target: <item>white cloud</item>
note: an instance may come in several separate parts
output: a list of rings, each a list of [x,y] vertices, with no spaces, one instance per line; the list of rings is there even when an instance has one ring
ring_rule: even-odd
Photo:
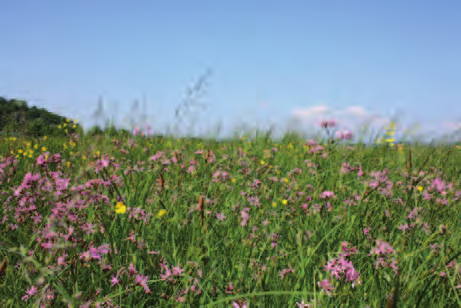
[[[360,116],[367,116],[368,114],[362,107],[358,106],[350,106],[346,108],[345,112],[347,113],[354,114]]]
[[[327,104],[325,104],[316,106],[310,108],[310,111],[313,113],[323,113],[327,112],[331,110],[328,106],[325,105]]]
[[[367,110],[361,106],[347,106],[341,109],[337,108],[330,108],[325,103],[304,108],[296,108],[292,109],[286,122],[286,130],[294,130],[303,134],[309,135],[319,133],[326,131],[319,126],[321,120],[335,120],[337,125],[331,132],[339,131],[341,132],[348,131],[352,132],[354,139],[362,136],[364,141],[373,140],[384,133],[386,128],[392,120],[397,121],[396,126],[395,135],[397,139],[404,137],[415,138],[415,132],[417,136],[427,137],[435,132],[442,133],[443,131],[452,133],[459,133],[461,129],[461,121],[448,122],[443,125],[445,129],[443,129],[439,126],[434,128],[432,133],[425,130],[421,131],[422,128],[415,131],[415,124],[407,126],[408,123],[401,118],[401,114],[397,113],[390,117],[384,116],[378,114]],[[280,131],[276,128],[276,132],[283,135],[284,131]]]
[[[342,110],[333,110],[325,104],[321,105],[315,106],[305,109],[301,109],[297,108],[292,111],[292,116],[298,120],[305,123],[312,122],[312,120],[325,119],[335,119],[339,117],[343,118],[347,123],[347,120],[352,120],[355,122],[362,120],[371,120],[374,122],[381,124],[388,123],[390,119],[383,117],[370,113],[360,106],[349,106]]]
[[[302,121],[305,119],[320,116],[318,115],[323,115],[329,111],[330,111],[330,108],[325,105],[321,105],[317,106],[314,106],[308,109],[294,109],[292,112],[292,116],[297,119]]]
[[[311,132],[312,128],[318,131],[322,130],[319,125],[321,120],[335,120],[337,124],[334,130],[338,131],[342,131],[346,130],[351,132],[355,135],[367,135],[371,134],[373,135],[379,131],[381,131],[390,123],[391,119],[368,111],[364,108],[360,106],[348,106],[343,109],[334,109],[330,108],[325,104],[304,108],[297,108],[291,111],[291,117],[288,121],[289,125],[293,125],[300,124],[301,131]],[[311,128],[305,127],[303,126],[306,125],[311,126]],[[366,133],[362,129],[368,128]]]
[[[460,130],[461,128],[461,122],[447,122],[443,124],[444,127],[449,129],[452,130]]]

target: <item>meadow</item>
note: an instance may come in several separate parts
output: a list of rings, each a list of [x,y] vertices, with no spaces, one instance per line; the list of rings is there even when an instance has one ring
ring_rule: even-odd
[[[321,124],[328,138],[306,139],[298,134],[286,134],[281,140],[273,140],[268,132],[252,136],[249,132],[221,142],[210,139],[149,136],[135,132],[129,136],[114,138],[104,134],[96,136],[69,134],[67,138],[28,139],[4,136],[0,140],[0,182],[2,207],[0,211],[0,307],[354,307],[461,307],[461,211],[460,200],[461,147],[454,145],[397,144],[394,139],[395,123],[390,123],[373,144],[351,143],[357,137],[350,134],[333,134],[336,122],[327,120]],[[60,127],[66,129],[74,124],[69,120]]]

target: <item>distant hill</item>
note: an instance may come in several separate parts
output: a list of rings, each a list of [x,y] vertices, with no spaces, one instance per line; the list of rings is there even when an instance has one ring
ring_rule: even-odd
[[[50,112],[43,108],[29,107],[25,100],[14,99],[10,99],[0,96],[0,134],[3,135],[19,137],[21,136],[30,137],[54,136],[65,135],[65,131],[56,128],[66,122],[67,118]],[[82,129],[77,123],[75,129],[72,128],[73,124],[71,121],[67,127],[69,132],[74,132],[79,129]]]
[[[22,137],[26,138],[31,137],[33,138],[46,136],[51,137],[62,137],[66,136],[65,128],[67,130],[67,134],[76,133],[81,136],[85,135],[90,136],[101,135],[110,137],[128,137],[132,135],[128,130],[124,129],[117,130],[113,124],[103,129],[99,125],[95,125],[86,130],[78,123],[74,123],[70,118],[68,123],[66,117],[50,112],[43,108],[29,107],[27,101],[14,98],[10,99],[0,96],[0,136]],[[66,123],[65,127],[62,126]]]

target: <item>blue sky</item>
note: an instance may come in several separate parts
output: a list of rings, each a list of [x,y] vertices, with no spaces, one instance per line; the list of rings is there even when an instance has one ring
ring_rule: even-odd
[[[98,99],[102,96],[105,117],[112,117],[119,126],[130,127],[128,117],[134,118],[136,126],[150,123],[156,133],[164,132],[167,126],[173,129],[175,108],[183,102],[188,89],[209,70],[210,74],[198,103],[205,104],[186,110],[178,134],[202,135],[216,130],[217,125],[221,124],[221,136],[228,135],[243,124],[264,129],[274,123],[277,133],[289,128],[310,132],[317,120],[324,118],[337,118],[339,130],[347,129],[357,133],[367,120],[378,128],[395,116],[399,119],[396,135],[418,123],[419,129],[416,135],[429,137],[452,132],[461,125],[461,78],[460,1],[426,1],[422,0],[388,1],[261,1],[174,1],[25,1],[18,0],[1,2],[0,36],[3,44],[0,50],[0,95],[26,99],[29,103],[78,120],[86,128],[99,122],[91,117],[98,107]],[[139,103],[138,112],[131,112],[136,99]]]

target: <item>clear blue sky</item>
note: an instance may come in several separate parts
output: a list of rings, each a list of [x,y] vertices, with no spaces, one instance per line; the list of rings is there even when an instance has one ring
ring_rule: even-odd
[[[207,107],[193,107],[185,115],[179,131],[198,135],[213,131],[221,123],[221,135],[229,134],[242,123],[263,129],[274,123],[281,131],[296,123],[299,130],[308,130],[309,124],[323,116],[337,118],[340,128],[357,132],[356,126],[372,116],[377,125],[396,115],[400,121],[400,132],[418,122],[421,134],[427,132],[431,136],[452,132],[461,120],[461,1],[423,0],[349,1],[272,1],[268,0],[238,1],[159,1],[25,1],[0,1],[0,39],[0,95],[26,99],[29,103],[78,120],[86,127],[97,123],[91,116],[98,106],[98,98],[102,95],[106,117],[112,116],[120,126],[129,127],[126,116],[138,119],[137,124],[150,123],[156,132],[164,132],[167,126],[173,127],[175,107],[182,103],[187,91],[207,70],[211,71],[200,100]],[[138,112],[131,113],[134,100],[141,102]],[[140,115],[147,115],[144,123]]]

